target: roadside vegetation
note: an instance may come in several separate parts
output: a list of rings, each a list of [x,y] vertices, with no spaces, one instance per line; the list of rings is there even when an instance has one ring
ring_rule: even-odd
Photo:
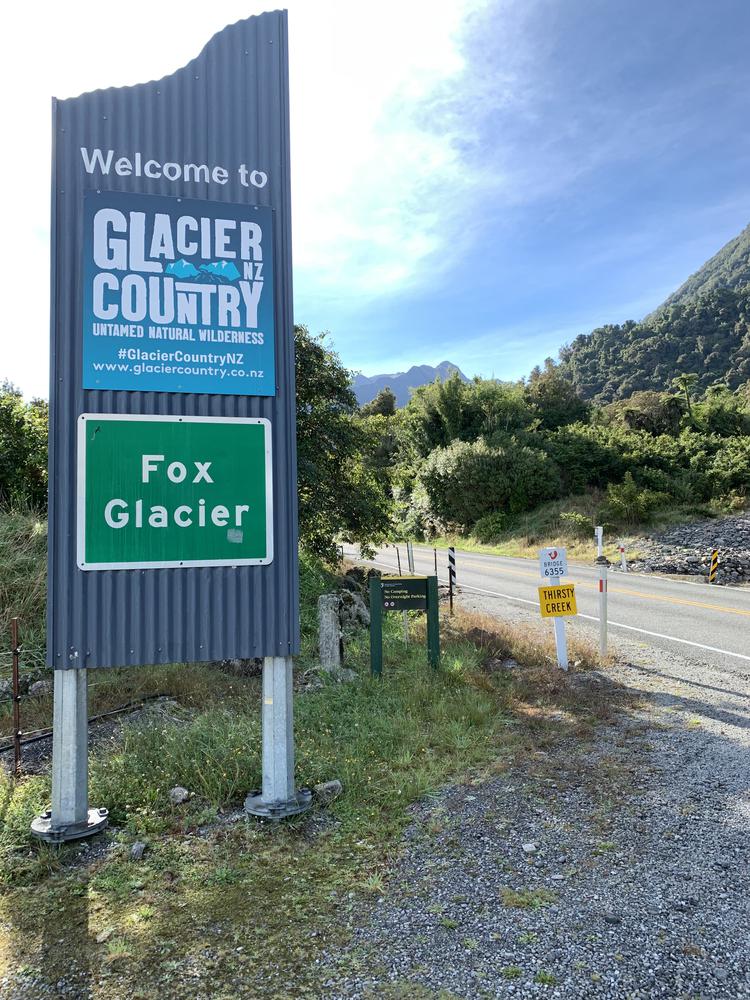
[[[458,375],[417,389],[407,406],[397,411],[388,389],[362,410],[362,421],[380,433],[380,447],[371,460],[391,486],[397,537],[489,547],[505,554],[522,555],[549,541],[568,544],[573,555],[590,554],[593,525],[604,524],[607,537],[636,539],[640,532],[745,509],[750,481],[750,398],[746,383],[733,392],[724,384],[696,393],[697,376],[683,375],[663,391],[643,391],[608,405],[585,403],[561,367],[548,360],[544,369],[536,369],[528,380],[516,383],[477,379],[465,383]]]
[[[45,995],[62,977],[95,986],[100,999],[198,996],[318,997],[366,902],[383,892],[416,805],[451,782],[479,782],[523,756],[572,738],[585,741],[625,703],[625,693],[600,678],[590,685],[583,674],[598,663],[595,651],[578,638],[571,641],[572,674],[557,671],[550,629],[516,628],[464,613],[442,620],[442,668],[428,668],[421,617],[412,618],[410,645],[403,643],[401,617],[385,616],[383,679],[369,678],[369,636],[362,628],[346,633],[347,682],[336,682],[318,669],[316,639],[316,598],[340,585],[336,546],[343,539],[368,549],[386,539],[458,537],[476,545],[532,547],[551,535],[585,544],[595,522],[634,532],[643,524],[743,507],[750,469],[750,417],[746,392],[713,387],[698,395],[691,380],[607,406],[590,406],[551,361],[523,384],[453,378],[420,388],[402,411],[385,391],[369,407],[357,408],[347,373],[323,339],[296,328],[303,649],[295,673],[297,781],[303,787],[338,778],[342,793],[305,816],[281,826],[248,821],[242,810],[244,795],[261,784],[260,681],[251,664],[192,664],[90,673],[90,713],[96,714],[155,696],[135,712],[91,728],[90,802],[110,809],[111,832],[91,844],[51,848],[30,842],[29,823],[50,801],[50,781],[43,754],[35,773],[0,781],[0,975],[22,972],[31,995]],[[44,654],[46,406],[5,385],[0,396],[0,628],[7,637],[10,616],[20,617],[25,664],[42,664]],[[50,691],[24,703],[24,729],[50,726],[52,702]],[[520,891],[503,901],[515,908],[544,907],[551,899]],[[189,790],[188,801],[175,806],[168,793],[177,785]],[[10,733],[10,704],[0,705],[0,733]],[[146,844],[141,857],[131,854],[135,842]],[[7,678],[7,641],[0,671]]]
[[[260,784],[260,680],[218,664],[93,671],[91,677],[92,710],[155,692],[167,698],[119,721],[101,739],[92,727],[89,800],[110,808],[112,828],[103,841],[57,849],[31,843],[28,830],[32,817],[49,804],[49,774],[0,779],[0,916],[6,930],[0,941],[0,976],[22,968],[29,983],[53,984],[76,971],[80,984],[95,983],[100,998],[190,995],[201,988],[218,998],[241,994],[275,997],[320,995],[328,964],[347,943],[359,908],[384,891],[413,805],[452,780],[476,780],[509,767],[518,756],[574,735],[584,739],[615,710],[622,692],[581,687],[551,667],[555,653],[545,630],[514,629],[470,614],[443,620],[442,669],[428,668],[421,617],[411,620],[412,641],[405,647],[400,616],[385,619],[383,680],[370,680],[368,633],[363,629],[347,634],[346,661],[356,679],[336,684],[317,669],[315,638],[316,596],[336,585],[336,577],[317,559],[305,555],[302,566],[303,651],[296,672],[297,781],[302,786],[339,778],[343,794],[307,817],[279,826],[248,821],[241,812],[244,794]],[[595,665],[595,652],[583,643],[572,650],[580,671]],[[181,806],[171,804],[168,791],[177,784],[189,790],[191,798]],[[47,724],[52,702],[41,700],[33,724]],[[137,840],[148,844],[143,859],[133,860],[129,852]],[[38,564],[26,582],[36,585]]]

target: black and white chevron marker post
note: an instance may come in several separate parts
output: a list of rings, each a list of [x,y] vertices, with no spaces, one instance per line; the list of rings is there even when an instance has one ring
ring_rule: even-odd
[[[449,604],[450,614],[453,615],[453,608],[454,590],[456,586],[456,566],[455,547],[449,547],[448,552],[449,586]]]

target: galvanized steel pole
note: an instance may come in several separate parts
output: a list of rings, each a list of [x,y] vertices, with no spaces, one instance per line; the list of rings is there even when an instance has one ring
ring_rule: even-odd
[[[60,843],[93,835],[106,828],[108,809],[90,809],[88,803],[88,701],[87,688],[88,672],[86,668],[55,669],[54,682],[52,768],[52,809],[33,820],[31,827],[32,834],[46,841]]]
[[[307,788],[295,793],[294,774],[293,692],[293,661],[291,657],[265,657],[263,663],[262,692],[262,788],[260,794],[253,792],[245,799],[245,809],[250,815],[277,820],[301,813],[309,808],[311,801],[311,793]]]

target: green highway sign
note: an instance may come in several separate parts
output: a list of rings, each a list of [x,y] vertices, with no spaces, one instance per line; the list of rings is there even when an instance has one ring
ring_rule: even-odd
[[[86,413],[78,418],[77,533],[77,562],[81,571],[99,570],[269,564],[273,558],[272,517],[271,422],[263,418],[188,417]]]

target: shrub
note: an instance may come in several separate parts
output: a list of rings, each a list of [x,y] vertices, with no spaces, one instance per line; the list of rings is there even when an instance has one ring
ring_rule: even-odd
[[[571,535],[581,538],[588,538],[592,535],[593,527],[591,518],[579,512],[572,511],[570,512],[561,512],[559,516],[563,526]]]
[[[546,453],[509,439],[507,445],[489,446],[483,438],[471,443],[458,441],[447,448],[436,449],[424,463],[420,480],[429,499],[431,510],[435,518],[444,522],[455,522],[464,527],[469,527],[484,517],[501,509],[513,514],[529,509],[560,492],[560,480],[556,465]]]
[[[25,403],[19,390],[9,383],[0,383],[0,502],[6,505],[30,506],[42,510],[47,506],[47,438],[48,408],[44,400],[33,400],[29,403]]]
[[[670,501],[670,497],[664,493],[641,487],[635,482],[631,473],[626,473],[624,480],[621,484],[610,484],[607,489],[606,515],[614,521],[628,525],[633,525],[646,520],[656,510],[667,505]]]
[[[476,522],[472,530],[472,534],[475,539],[481,543],[486,544],[491,544],[496,541],[509,527],[509,517],[503,512],[498,511],[481,518]]]

